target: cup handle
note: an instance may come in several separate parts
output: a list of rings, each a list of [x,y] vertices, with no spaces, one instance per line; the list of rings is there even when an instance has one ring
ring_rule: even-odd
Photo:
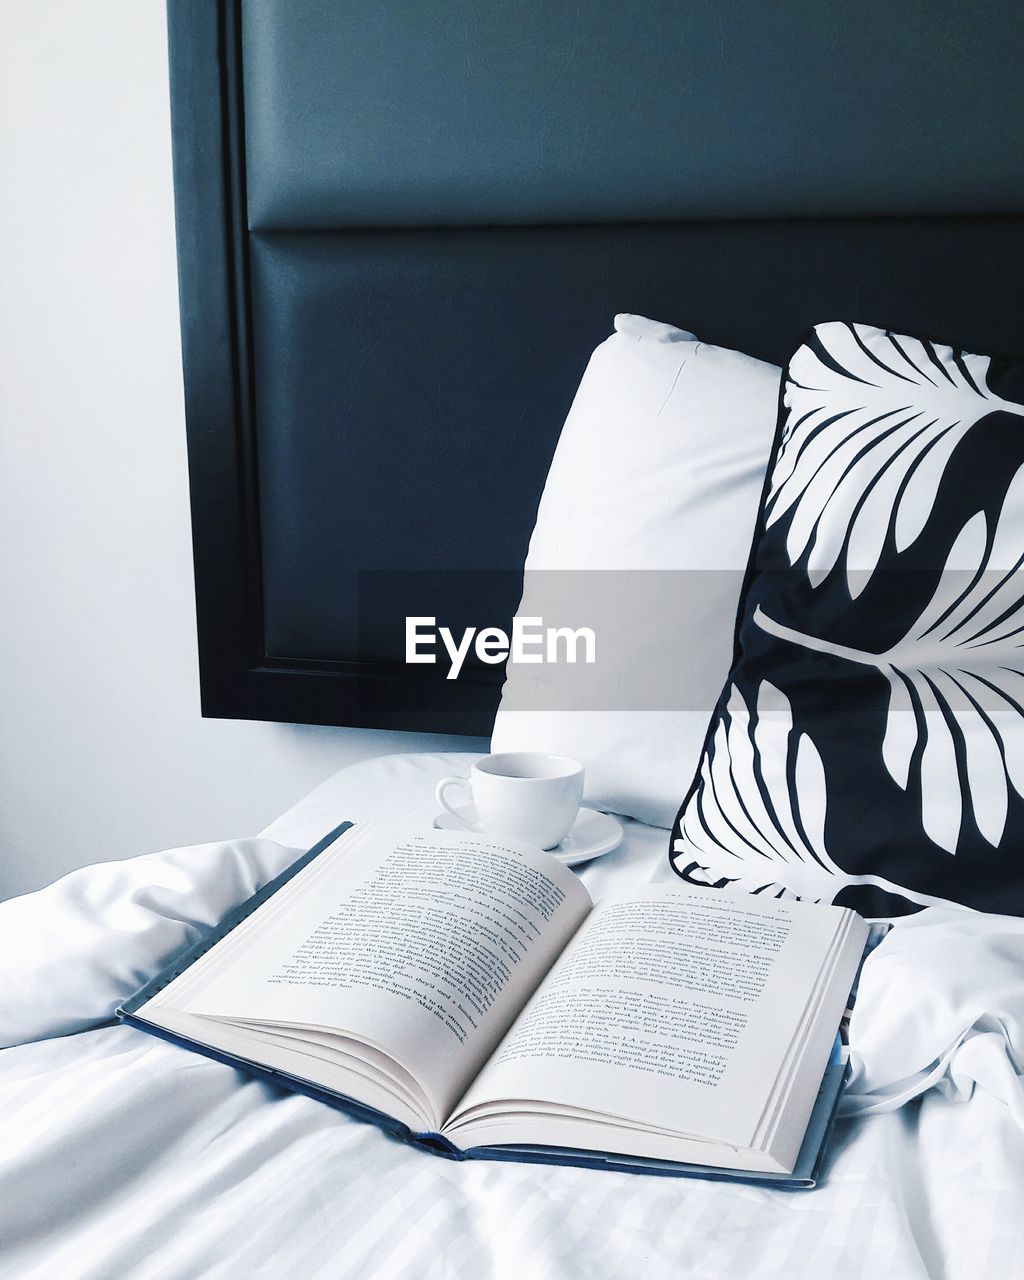
[[[481,832],[482,828],[479,822],[473,822],[466,819],[463,814],[454,809],[447,799],[445,793],[450,786],[458,784],[470,790],[470,783],[468,778],[457,776],[449,776],[442,779],[437,785],[435,791],[435,799],[447,813],[454,817],[462,827],[475,832]]]

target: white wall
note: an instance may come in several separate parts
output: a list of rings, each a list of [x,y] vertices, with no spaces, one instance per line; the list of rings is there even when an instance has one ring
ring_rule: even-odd
[[[0,7],[0,700],[0,897],[33,889],[79,865],[163,847],[255,832],[311,787],[347,762],[391,751],[476,746],[474,740],[200,719],[174,248],[164,0],[2,0]]]

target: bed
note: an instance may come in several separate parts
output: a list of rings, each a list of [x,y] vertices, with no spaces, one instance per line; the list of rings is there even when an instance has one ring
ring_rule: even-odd
[[[996,4],[960,6],[647,4],[633,12],[614,2],[322,4],[312,0],[175,0],[169,5],[177,219],[203,710],[213,716],[485,734],[494,720],[502,673],[480,665],[453,686],[401,661],[401,618],[415,612],[461,625],[485,606],[489,623],[512,617],[546,470],[587,356],[618,311],[658,317],[765,360],[782,361],[810,324],[844,315],[997,351],[1024,348],[1024,180],[1006,161],[1019,150],[1021,17]],[[807,1194],[581,1171],[433,1161],[344,1115],[112,1022],[114,1006],[341,821],[375,818],[429,825],[437,779],[466,771],[471,755],[392,755],[341,771],[258,835],[79,870],[42,892],[0,904],[0,1275],[44,1278],[367,1277],[901,1277],[1024,1277],[1019,1240],[1024,1201],[1024,924],[1019,919],[931,907],[901,921],[866,963],[850,1035],[854,1071],[819,1189]],[[626,818],[623,847],[580,870],[595,898],[621,883],[671,879],[668,830]]]
[[[436,780],[467,768],[471,755],[419,754],[383,758],[343,769],[255,838],[147,856],[77,871],[47,890],[0,905],[0,984],[4,990],[0,1089],[4,1130],[0,1150],[0,1275],[29,1278],[198,1277],[492,1277],[869,1276],[922,1280],[1022,1275],[1018,1228],[1024,1208],[1024,996],[1018,976],[1024,957],[1024,926],[1019,920],[930,909],[902,923],[868,960],[851,1034],[856,1075],[817,1191],[798,1193],[566,1169],[438,1162],[328,1108],[110,1021],[112,1005],[344,817],[430,823]],[[595,896],[625,882],[669,877],[665,831],[627,820],[624,846],[581,871]]]

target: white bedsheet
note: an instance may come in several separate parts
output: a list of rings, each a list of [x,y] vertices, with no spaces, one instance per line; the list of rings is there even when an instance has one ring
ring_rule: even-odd
[[[472,757],[424,756],[389,757],[343,771],[257,838],[161,854],[79,871],[38,894],[0,904],[0,1043],[11,1046],[0,1051],[0,1275],[19,1278],[222,1277],[438,1277],[474,1280],[598,1280],[602,1277],[1024,1277],[1024,921],[931,910],[900,924],[867,962],[852,1030],[856,1070],[847,1110],[868,1112],[840,1121],[821,1188],[807,1194],[567,1169],[448,1162],[423,1155],[318,1103],[288,1094],[126,1027],[104,1024],[116,1002],[344,817],[430,822],[434,780]],[[625,849],[583,870],[595,896],[622,882],[667,878],[667,832],[629,823]]]

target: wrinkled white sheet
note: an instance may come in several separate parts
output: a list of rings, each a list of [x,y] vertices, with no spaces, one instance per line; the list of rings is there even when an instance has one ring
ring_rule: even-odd
[[[0,1136],[0,1275],[24,1278],[217,1277],[432,1277],[506,1280],[620,1277],[1023,1277],[1024,1201],[1024,921],[931,909],[899,924],[866,964],[851,1032],[855,1071],[846,1111],[863,1112],[839,1123],[822,1187],[808,1194],[564,1169],[448,1162],[427,1157],[339,1113],[107,1020],[115,1003],[346,816],[429,823],[433,782],[472,758],[425,755],[387,758],[341,772],[257,838],[177,851],[79,871],[38,894],[0,904],[0,1044]],[[582,871],[596,897],[618,884],[667,878],[667,832],[628,823],[626,847]]]

